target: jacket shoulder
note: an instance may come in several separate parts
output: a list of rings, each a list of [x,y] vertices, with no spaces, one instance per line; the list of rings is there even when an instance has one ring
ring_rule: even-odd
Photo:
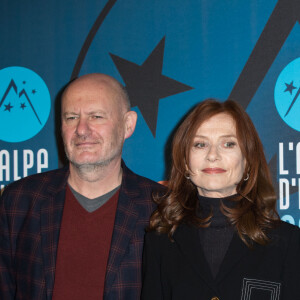
[[[274,233],[276,233],[282,235],[295,233],[293,234],[300,234],[300,228],[294,225],[284,221],[279,221],[278,225],[274,228]]]
[[[298,247],[300,246],[300,228],[296,226],[289,223],[283,221],[279,221],[279,222],[275,228],[270,232],[271,239],[273,240],[284,247],[289,247],[292,245],[294,245]]]
[[[42,199],[46,195],[57,192],[65,188],[66,183],[68,175],[68,169],[66,166],[65,168],[57,169],[37,174],[31,175],[14,182],[10,183],[4,190],[1,196],[1,199],[8,204],[9,202],[12,206],[14,201],[23,202],[29,202],[26,199],[31,201],[33,199]]]
[[[138,189],[142,188],[146,191],[149,190],[153,191],[154,190],[160,192],[164,192],[166,189],[166,187],[150,179],[135,173],[123,164],[122,166],[124,170],[124,177],[126,184],[126,186],[130,186],[133,187],[133,186]]]

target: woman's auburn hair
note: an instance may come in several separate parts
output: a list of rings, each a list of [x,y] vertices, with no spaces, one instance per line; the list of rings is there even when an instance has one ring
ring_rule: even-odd
[[[237,187],[236,205],[232,208],[225,207],[222,203],[222,209],[232,225],[236,228],[238,234],[245,244],[250,246],[255,242],[264,245],[269,241],[267,234],[267,230],[275,226],[279,218],[276,209],[276,197],[267,163],[264,154],[263,147],[257,132],[249,116],[241,106],[232,100],[228,100],[224,102],[220,102],[213,99],[207,99],[196,106],[186,117],[177,130],[173,139],[172,148],[172,163],[167,192],[162,197],[154,197],[154,201],[158,204],[156,211],[151,215],[149,230],[154,230],[160,233],[167,233],[171,239],[176,229],[181,223],[185,223],[202,227],[207,227],[210,218],[202,219],[197,216],[198,205],[197,188],[186,176],[190,171],[188,165],[191,147],[197,130],[202,123],[214,116],[221,113],[225,113],[232,117],[235,122],[237,138],[242,153],[246,161],[246,164],[243,176]],[[249,175],[249,180],[243,180]]]

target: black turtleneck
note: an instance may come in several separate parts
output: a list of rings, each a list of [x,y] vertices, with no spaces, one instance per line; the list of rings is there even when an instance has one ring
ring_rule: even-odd
[[[201,218],[209,216],[212,212],[212,217],[211,222],[209,227],[205,228],[200,228],[199,233],[200,241],[207,261],[210,267],[213,277],[215,278],[219,270],[221,264],[224,258],[228,248],[233,236],[234,231],[233,227],[229,224],[226,215],[225,217],[220,208],[220,200],[228,207],[233,207],[233,202],[229,200],[233,197],[219,198],[211,198],[205,197],[198,195],[200,203],[200,214]]]

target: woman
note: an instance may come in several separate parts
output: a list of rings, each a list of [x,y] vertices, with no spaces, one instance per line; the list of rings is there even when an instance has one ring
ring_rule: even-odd
[[[276,198],[261,142],[253,124],[246,112],[236,103],[229,100],[223,103],[212,100],[206,100],[198,105],[187,117],[179,127],[173,140],[172,159],[172,167],[167,192],[163,197],[157,198],[158,208],[151,217],[149,231],[146,235],[143,260],[143,280],[142,299],[186,299],[265,300],[300,299],[300,231],[298,227],[280,221],[276,209]]]

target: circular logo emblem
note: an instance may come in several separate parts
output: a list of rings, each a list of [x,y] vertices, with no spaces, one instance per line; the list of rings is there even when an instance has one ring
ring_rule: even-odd
[[[4,69],[0,70],[0,139],[7,142],[19,142],[27,140],[36,135],[45,125],[49,116],[51,107],[51,100],[49,91],[44,81],[34,71],[21,67],[9,67]]]
[[[281,117],[286,124],[295,130],[300,131],[300,58],[297,58],[286,66],[280,74],[276,82],[274,92],[275,104],[278,112]]]

